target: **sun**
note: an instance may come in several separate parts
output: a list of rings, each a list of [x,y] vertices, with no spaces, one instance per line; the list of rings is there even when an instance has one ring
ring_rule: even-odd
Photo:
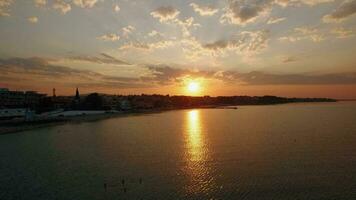
[[[198,93],[201,89],[200,83],[195,81],[192,81],[188,83],[187,86],[187,91],[190,93],[195,94],[193,93]]]

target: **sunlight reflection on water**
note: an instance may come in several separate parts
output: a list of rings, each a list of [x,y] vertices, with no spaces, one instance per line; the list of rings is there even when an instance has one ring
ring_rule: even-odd
[[[203,193],[208,194],[213,188],[213,183],[214,179],[211,175],[209,171],[209,166],[207,166],[208,155],[209,151],[205,141],[203,124],[201,121],[200,110],[192,110],[187,112],[186,119],[186,143],[187,157],[186,159],[188,164],[187,169],[187,173],[190,178],[190,184],[186,186],[188,194],[192,194]]]

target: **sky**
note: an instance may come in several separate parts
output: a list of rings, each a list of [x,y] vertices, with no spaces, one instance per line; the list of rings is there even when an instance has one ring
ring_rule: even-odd
[[[291,97],[325,97],[345,99],[356,98],[356,0],[115,0],[0,0],[0,87],[15,90],[33,90],[50,94],[55,87],[58,95],[73,95],[77,86],[82,93],[98,92],[112,94],[134,94],[207,95],[215,96],[222,95],[273,95]],[[186,89],[191,82],[199,83],[200,89],[193,94]]]

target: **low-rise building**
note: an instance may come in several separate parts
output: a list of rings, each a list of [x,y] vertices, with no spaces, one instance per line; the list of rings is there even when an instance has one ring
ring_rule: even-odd
[[[39,105],[40,101],[40,99],[46,96],[47,95],[36,93],[38,92],[30,91],[25,91],[27,92],[21,91],[10,91],[9,89],[5,88],[1,88],[0,91],[0,108],[35,108]]]

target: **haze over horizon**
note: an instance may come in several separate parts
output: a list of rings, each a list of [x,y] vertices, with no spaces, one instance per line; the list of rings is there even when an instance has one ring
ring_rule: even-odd
[[[16,90],[34,90],[50,94],[55,87],[58,95],[72,95],[77,86],[82,93],[96,92],[114,94],[146,94],[195,95],[227,96],[238,95],[273,95],[291,97],[325,97],[343,99],[356,99],[356,36],[356,0],[222,0],[218,1],[206,0],[175,1],[151,0],[140,1],[129,0],[0,0],[0,88],[4,87]]]

